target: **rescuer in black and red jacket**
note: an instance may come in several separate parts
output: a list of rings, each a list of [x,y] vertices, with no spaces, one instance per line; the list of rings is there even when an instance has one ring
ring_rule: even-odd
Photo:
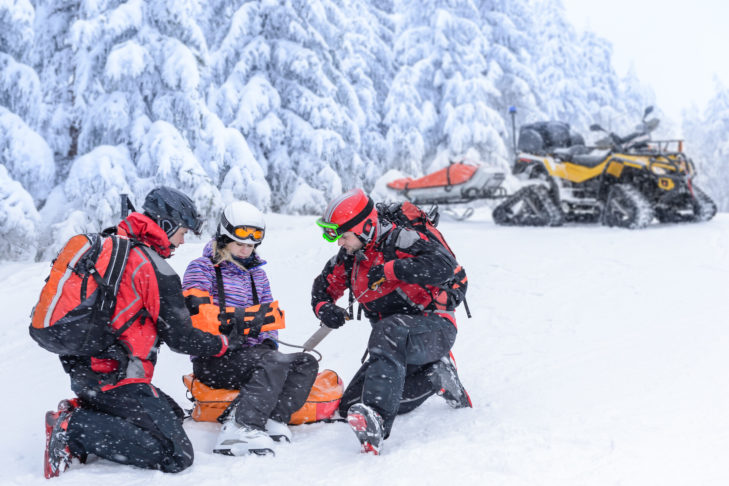
[[[457,329],[453,309],[441,304],[448,301],[441,288],[453,275],[458,262],[441,245],[415,230],[401,227],[397,232],[393,223],[379,219],[373,201],[359,188],[342,195],[331,202],[317,223],[324,231],[323,238],[341,246],[339,253],[330,260],[312,285],[312,308],[322,324],[331,328],[339,328],[351,317],[345,309],[335,304],[348,289],[373,326],[367,348],[369,357],[355,375],[344,393],[340,407],[340,414],[346,417],[361,443],[363,452],[379,453],[383,439],[388,437],[396,415],[413,410],[434,393],[442,395],[452,407],[471,407],[470,400],[458,377],[449,352],[455,341]]]
[[[89,453],[115,462],[170,472],[178,472],[190,466],[193,460],[193,448],[182,426],[183,412],[174,401],[151,383],[159,347],[164,341],[173,351],[200,356],[221,356],[228,348],[228,336],[205,333],[193,327],[183,296],[179,277],[165,260],[181,245],[188,230],[198,233],[202,223],[192,200],[179,191],[166,187],[157,187],[148,194],[143,207],[144,214],[133,212],[117,225],[116,233],[135,241],[123,272],[111,325],[121,333],[117,342],[99,356],[91,357],[62,356],[61,361],[71,377],[71,385],[78,398],[62,401],[57,412],[47,413],[45,468],[46,477],[56,476],[65,469],[73,458],[85,459]]]

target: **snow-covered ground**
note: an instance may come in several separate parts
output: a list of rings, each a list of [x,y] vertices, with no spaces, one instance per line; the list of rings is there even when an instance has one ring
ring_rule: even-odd
[[[465,222],[443,221],[441,227],[470,276],[468,300],[474,318],[469,320],[459,308],[459,335],[454,352],[476,408],[453,411],[437,396],[409,415],[399,417],[380,457],[361,455],[354,434],[342,423],[295,426],[293,443],[277,449],[276,457],[224,457],[210,453],[218,427],[208,423],[185,423],[196,449],[195,465],[176,476],[122,466],[98,459],[70,469],[52,484],[317,485],[503,484],[510,485],[724,485],[729,484],[729,288],[729,215],[721,214],[707,224],[675,226],[656,225],[640,232],[581,225],[558,228],[507,228],[494,226],[485,207]],[[3,422],[0,444],[0,484],[48,484],[42,475],[43,414],[71,391],[56,357],[42,350],[27,336],[28,317],[49,268],[48,263],[25,264],[0,265],[0,305],[7,318],[0,330],[0,410]],[[321,239],[313,218],[269,215],[267,238],[261,248],[275,295],[287,312],[287,327],[281,338],[300,345],[318,326],[308,306],[311,282],[336,247]],[[346,382],[356,369],[365,346],[369,324],[354,321],[329,335],[319,348],[324,357],[320,366],[337,370]],[[191,369],[188,358],[164,348],[161,353],[154,382],[186,408],[188,404],[180,377]],[[171,262],[179,273],[201,251],[202,241],[184,245]]]

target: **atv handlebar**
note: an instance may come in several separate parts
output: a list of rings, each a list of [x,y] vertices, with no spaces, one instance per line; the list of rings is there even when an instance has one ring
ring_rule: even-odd
[[[637,145],[642,144],[649,140],[649,136],[644,140],[637,140],[643,136],[647,136],[656,129],[660,122],[659,118],[654,118],[650,120],[646,120],[647,115],[653,111],[653,107],[650,106],[645,109],[641,124],[638,125],[637,130],[623,137],[613,132],[608,131],[598,124],[594,124],[590,126],[590,131],[602,131],[607,133],[607,137],[597,142],[597,145],[604,148],[610,148],[616,151],[626,151],[636,147]]]

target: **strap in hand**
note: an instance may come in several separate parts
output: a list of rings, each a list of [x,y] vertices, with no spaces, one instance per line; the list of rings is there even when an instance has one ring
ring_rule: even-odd
[[[225,292],[221,269],[219,265],[214,265],[218,294],[218,303],[220,310],[219,316],[220,324],[219,329],[222,334],[230,335],[233,325],[230,321],[231,315],[230,317],[226,311],[226,301]]]

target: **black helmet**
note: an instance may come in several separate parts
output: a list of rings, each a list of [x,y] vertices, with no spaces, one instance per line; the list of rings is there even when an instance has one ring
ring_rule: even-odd
[[[187,228],[199,235],[203,223],[193,201],[185,194],[175,189],[164,186],[160,186],[155,188],[148,193],[143,204],[144,213],[155,221],[166,233],[171,238],[180,227]]]

